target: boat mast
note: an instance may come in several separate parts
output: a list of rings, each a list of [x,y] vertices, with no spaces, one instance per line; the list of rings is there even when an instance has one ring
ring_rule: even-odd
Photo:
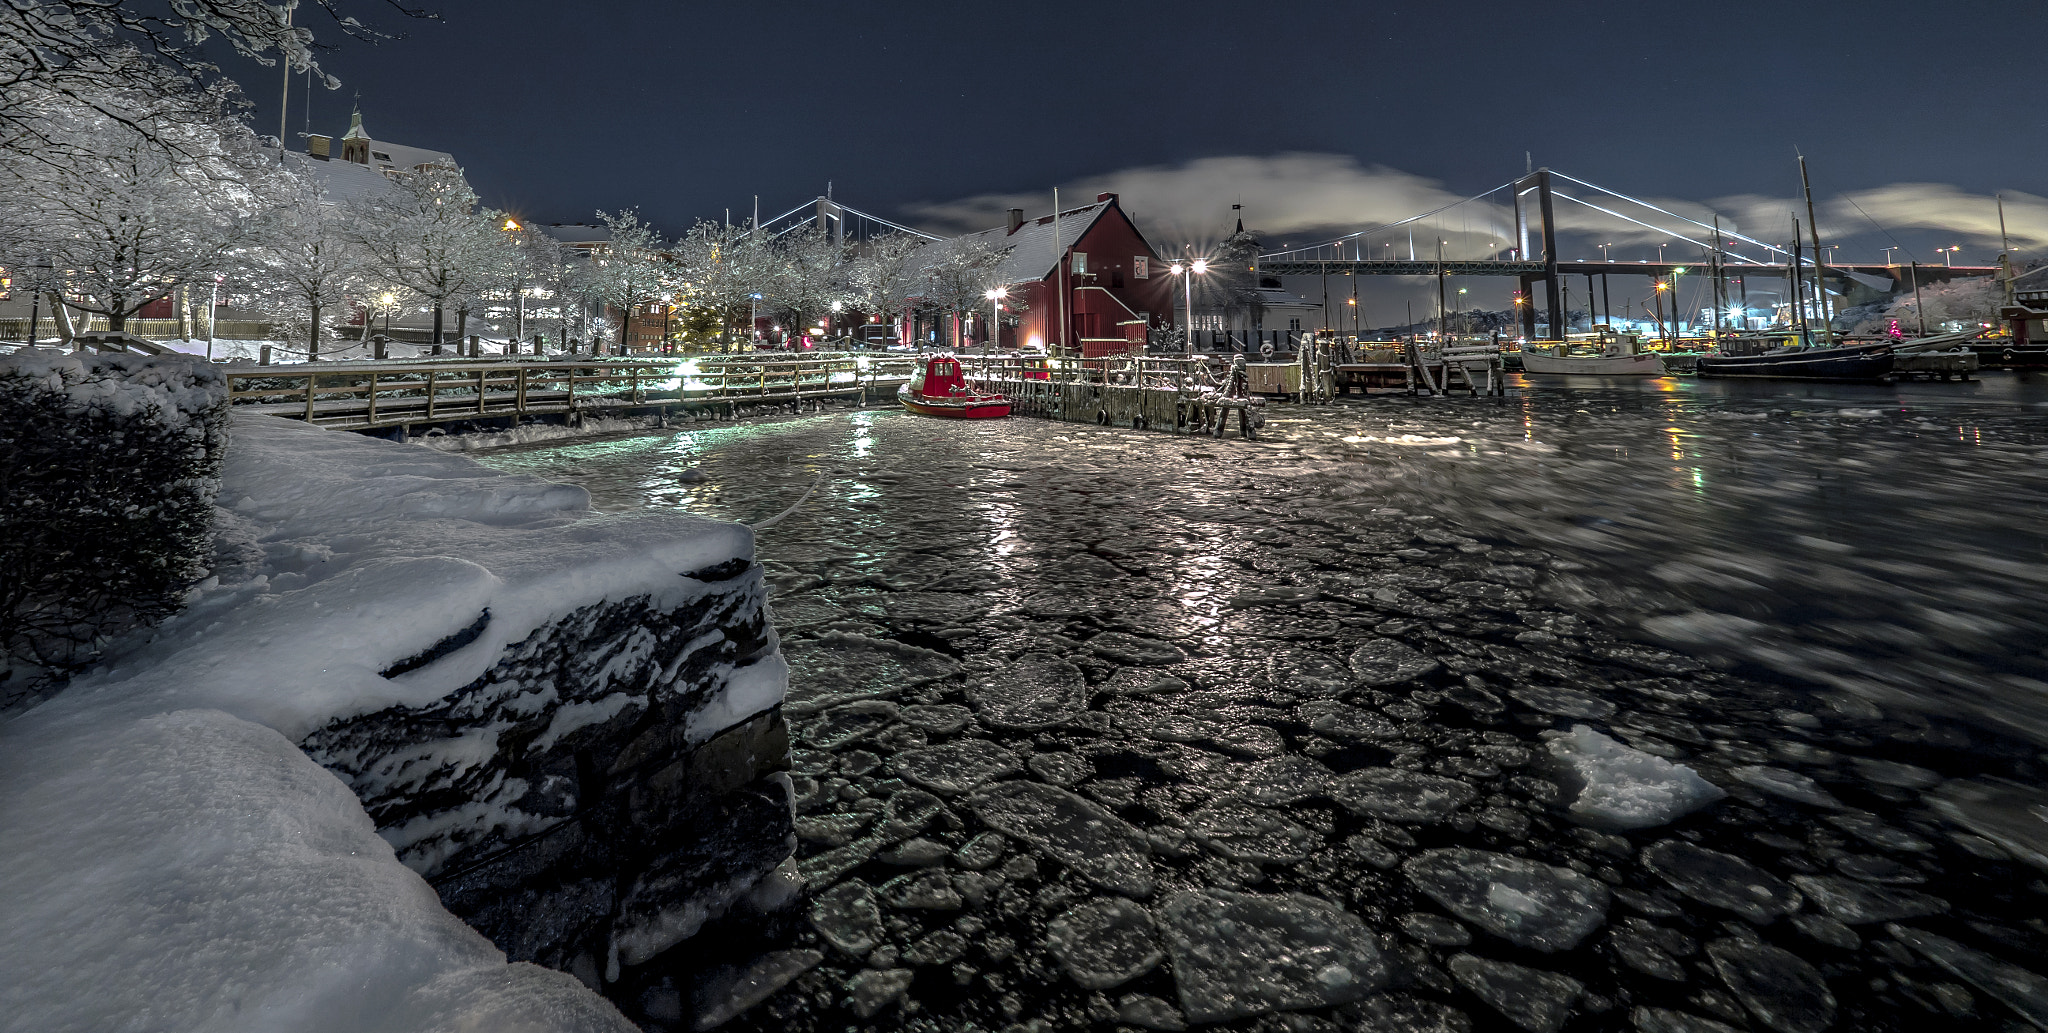
[[[1803,266],[1802,240],[1800,223],[1795,214],[1793,218],[1793,235],[1792,264],[1790,269],[1792,289],[1792,300],[1795,307],[1794,325],[1799,329],[1802,343],[1810,340],[1807,324],[1805,289]]]
[[[1726,307],[1726,290],[1725,273],[1722,261],[1722,242],[1716,213],[1713,220],[1713,248],[1710,258],[1710,267],[1714,284],[1714,314],[1712,320],[1713,333],[1717,339],[1720,335],[1720,321],[1723,311]]]
[[[1798,158],[1809,223],[1808,231],[1812,239],[1815,270],[1814,281],[1818,306],[1823,322],[1824,334],[1832,341],[1832,317],[1824,283],[1825,271],[1812,193],[1803,154],[1799,154]]]

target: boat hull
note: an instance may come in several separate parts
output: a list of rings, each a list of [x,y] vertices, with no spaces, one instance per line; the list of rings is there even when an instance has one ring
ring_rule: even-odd
[[[999,396],[958,399],[944,399],[930,398],[912,393],[906,385],[898,391],[898,399],[905,409],[916,414],[942,418],[971,419],[1003,418],[1011,414],[1012,402]]]
[[[1659,376],[1666,372],[1658,355],[1645,353],[1615,356],[1560,356],[1528,349],[1522,353],[1522,368],[1525,373],[1603,376]]]
[[[1892,373],[1895,365],[1890,344],[1810,349],[1751,356],[1701,356],[1697,364],[1697,374],[1704,377],[1740,377],[1839,380],[1879,380]]]

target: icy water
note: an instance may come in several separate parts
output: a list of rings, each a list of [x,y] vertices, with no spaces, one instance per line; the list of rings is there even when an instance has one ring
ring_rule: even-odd
[[[963,426],[874,409],[507,450],[479,458],[497,467],[587,485],[601,508],[668,507],[756,522],[801,505],[758,533],[788,659],[800,857],[811,900],[786,929],[723,932],[689,970],[640,999],[649,1028],[689,1028],[768,996],[725,1028],[788,1031],[861,1029],[1606,1030],[1997,1030],[2048,1024],[2048,796],[2039,787],[2048,739],[2048,385],[1995,373],[1977,384],[1857,388],[1697,382],[1523,382],[1507,399],[1372,399],[1323,408],[1272,407],[1262,441],[1184,437],[1022,419]]]

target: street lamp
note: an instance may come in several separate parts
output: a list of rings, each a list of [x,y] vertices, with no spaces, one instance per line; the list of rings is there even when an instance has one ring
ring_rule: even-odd
[[[1951,256],[1960,249],[1959,245],[1942,248],[1936,250],[1944,254],[1944,266],[1952,268]]]
[[[1612,261],[1608,250],[1614,245],[1610,242],[1597,245],[1603,251],[1603,263]]]
[[[985,341],[984,349],[985,353],[991,345],[999,346],[1000,322],[1000,311],[1001,303],[1005,296],[1005,291],[1001,288],[991,288],[985,292],[985,297],[991,302],[991,317],[989,334]]]
[[[1891,265],[1891,253],[1896,250],[1901,249],[1897,246],[1882,247],[1884,254],[1884,261],[1887,266]]]
[[[1186,316],[1186,350],[1192,354],[1193,329],[1191,289],[1191,279],[1193,274],[1205,274],[1209,265],[1205,258],[1198,258],[1185,265],[1179,262],[1172,263],[1169,267],[1169,273],[1182,276],[1184,285],[1184,301]]]

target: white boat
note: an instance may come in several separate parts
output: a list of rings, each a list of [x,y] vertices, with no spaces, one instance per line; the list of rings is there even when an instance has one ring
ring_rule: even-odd
[[[1593,344],[1598,350],[1573,351],[1574,346],[1583,350],[1587,345],[1559,345],[1552,348],[1525,348],[1521,351],[1524,373],[1602,376],[1660,376],[1667,372],[1659,355],[1638,351],[1638,338],[1633,334],[1604,331]]]

